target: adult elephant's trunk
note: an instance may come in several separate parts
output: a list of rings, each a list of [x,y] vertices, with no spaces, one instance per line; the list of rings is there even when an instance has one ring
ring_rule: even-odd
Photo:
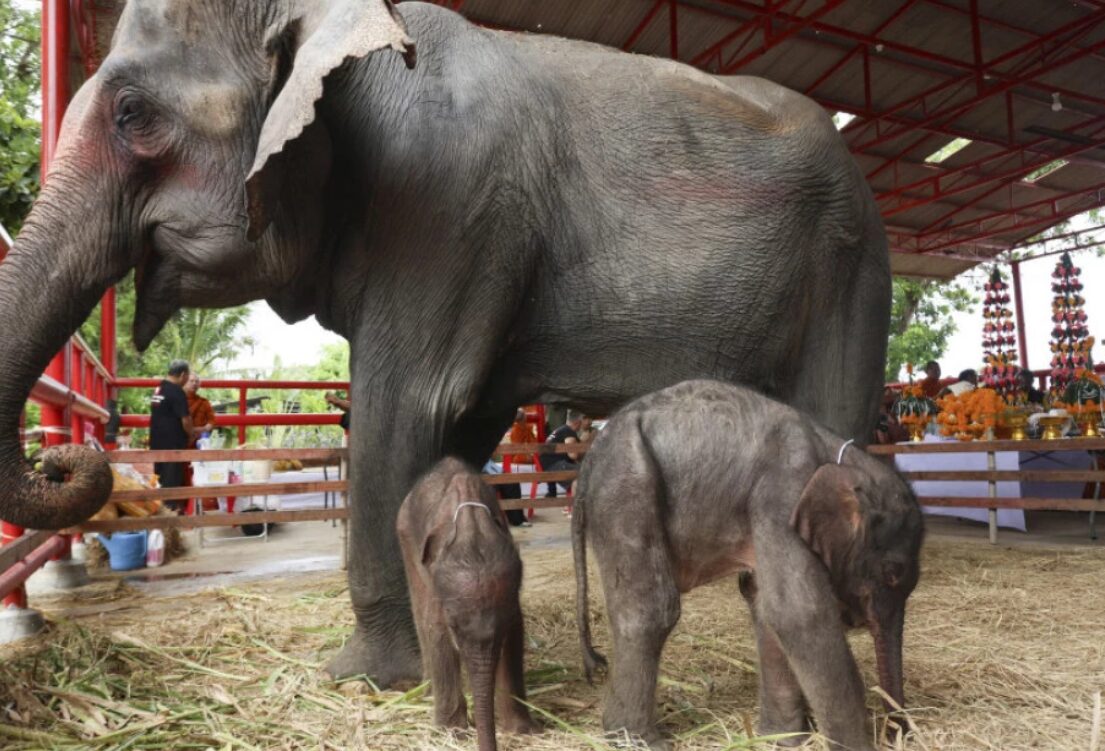
[[[477,732],[479,751],[497,751],[497,744],[495,730],[494,699],[497,664],[502,644],[497,644],[489,650],[481,649],[467,659],[469,678],[473,699],[475,724]]]
[[[895,607],[887,613],[882,613],[871,620],[871,631],[874,639],[878,673],[880,685],[899,707],[905,707],[902,662],[902,652],[904,621],[904,604]],[[893,711],[894,707],[887,704],[888,711]]]
[[[112,489],[112,478],[107,459],[82,446],[48,451],[43,463],[43,473],[33,471],[23,456],[17,435],[20,415],[31,389],[51,359],[90,313],[103,292],[126,271],[126,260],[114,260],[106,225],[113,212],[102,206],[96,191],[55,171],[14,247],[0,265],[0,519],[34,529],[59,529],[79,523],[100,510]]]

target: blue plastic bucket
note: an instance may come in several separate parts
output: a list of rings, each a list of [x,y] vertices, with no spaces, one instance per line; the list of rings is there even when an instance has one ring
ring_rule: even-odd
[[[109,565],[112,570],[125,571],[146,567],[147,531],[137,532],[117,532],[109,537],[101,534],[97,537],[107,550],[109,555]]]

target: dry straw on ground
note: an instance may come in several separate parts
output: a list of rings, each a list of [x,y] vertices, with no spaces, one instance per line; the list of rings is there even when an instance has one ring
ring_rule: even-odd
[[[333,685],[318,670],[350,633],[351,617],[346,588],[339,573],[251,585],[189,596],[150,599],[123,585],[99,588],[49,605],[58,618],[47,637],[0,651],[0,748],[16,751],[47,749],[360,749],[382,751],[420,749],[475,749],[474,738],[441,733],[430,726],[430,700],[423,686],[404,692],[376,692],[360,681]],[[876,691],[869,704],[887,748],[924,751],[983,750],[1103,751],[1100,693],[1105,685],[1105,552],[1065,552],[993,549],[982,543],[933,542],[926,549],[923,581],[912,602],[907,632],[906,685],[914,731],[908,738],[887,737]],[[664,723],[682,749],[736,749],[769,747],[749,739],[756,716],[755,653],[743,605],[732,580],[695,591],[684,600],[684,616],[665,653],[659,699]],[[588,687],[581,677],[572,603],[574,588],[568,550],[525,550],[529,685],[533,704],[550,729],[537,738],[500,736],[503,751],[610,748],[600,733],[601,689]],[[870,638],[858,633],[852,640],[869,686],[874,682]],[[595,601],[599,643],[608,646],[601,604]]]

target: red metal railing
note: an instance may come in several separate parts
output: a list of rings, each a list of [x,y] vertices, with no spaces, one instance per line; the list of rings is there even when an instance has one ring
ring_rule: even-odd
[[[239,444],[246,443],[246,428],[251,426],[338,425],[342,416],[337,413],[247,413],[249,390],[344,390],[348,392],[349,382],[289,381],[254,381],[209,379],[202,382],[206,389],[233,389],[238,391],[238,414],[222,414],[216,416],[216,427],[237,427]],[[114,381],[115,388],[130,388],[153,389],[160,383],[160,379],[142,378],[119,378]],[[138,428],[149,427],[149,414],[126,414],[121,416],[121,427]]]

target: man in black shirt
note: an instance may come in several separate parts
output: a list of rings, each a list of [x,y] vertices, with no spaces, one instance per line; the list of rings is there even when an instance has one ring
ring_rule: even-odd
[[[579,431],[590,427],[590,420],[581,413],[574,410],[568,410],[565,424],[558,428],[546,438],[546,443],[554,444],[559,443],[568,444],[580,442]],[[547,471],[576,470],[582,454],[569,452],[570,453],[545,454],[546,459],[542,462],[542,470]],[[557,497],[556,483],[549,482],[546,497]],[[570,489],[571,482],[561,482],[561,486],[566,490]]]
[[[193,428],[186,394],[182,385],[188,380],[190,369],[188,362],[175,359],[169,366],[167,377],[158,385],[151,398],[150,450],[181,450],[186,449],[192,436]],[[161,487],[180,487],[184,485],[185,463],[155,463],[155,471],[158,476]],[[171,506],[182,506],[184,501],[167,503]]]

